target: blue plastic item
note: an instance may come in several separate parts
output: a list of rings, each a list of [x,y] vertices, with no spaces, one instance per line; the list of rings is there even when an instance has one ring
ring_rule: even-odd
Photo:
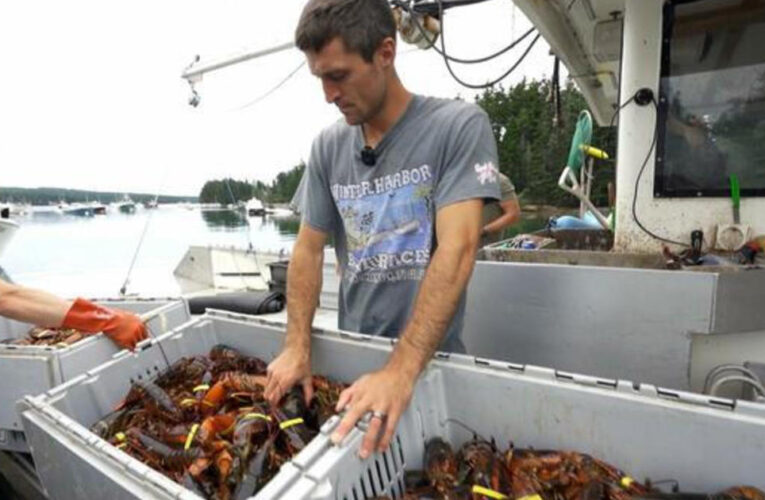
[[[551,218],[548,224],[550,229],[602,229],[602,227],[595,217],[588,211],[583,219],[575,216],[565,215]]]

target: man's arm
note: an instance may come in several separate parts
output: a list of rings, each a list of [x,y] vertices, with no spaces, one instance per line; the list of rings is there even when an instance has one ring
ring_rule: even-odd
[[[146,329],[142,321],[133,313],[109,309],[80,298],[74,301],[65,300],[46,292],[11,284],[0,280],[0,315],[9,318],[49,328],[72,328],[88,333],[102,332],[120,347],[134,349],[137,343],[146,338]]]
[[[287,285],[287,308],[288,322],[285,346],[310,347],[310,335],[313,318],[318,302],[322,285],[324,248],[327,238],[326,234],[313,228],[307,224],[302,224],[293,251],[288,268]]]
[[[479,239],[482,206],[483,200],[470,200],[445,207],[437,213],[436,222],[438,246],[433,256],[418,294],[411,319],[400,338],[399,344],[392,354],[388,365],[394,368],[403,370],[416,380],[442,341],[473,271]]]
[[[0,315],[15,320],[51,328],[60,327],[67,313],[72,305],[72,301],[67,301],[49,293],[12,284],[0,280]]]
[[[451,321],[473,270],[479,239],[483,201],[478,198],[451,204],[439,209],[436,216],[436,230],[438,246],[432,257],[419,291],[411,318],[390,358],[382,370],[363,376],[342,394],[338,402],[337,412],[351,406],[332,438],[335,443],[340,442],[362,416],[370,410],[386,418],[373,418],[362,445],[361,455],[364,459],[372,452],[384,422],[386,427],[377,448],[382,451],[389,445],[399,418],[408,405],[416,380],[440,344]]]
[[[513,195],[511,198],[499,202],[499,205],[503,212],[502,215],[488,224],[483,229],[483,233],[493,233],[498,232],[516,223],[520,218],[520,205],[517,197]]]
[[[268,367],[268,381],[264,395],[272,405],[277,404],[281,397],[298,382],[302,384],[306,401],[310,401],[313,392],[310,368],[310,337],[313,318],[319,298],[322,285],[323,253],[327,237],[326,233],[313,228],[304,222],[300,228],[290,261],[287,280],[287,331],[282,352]]]

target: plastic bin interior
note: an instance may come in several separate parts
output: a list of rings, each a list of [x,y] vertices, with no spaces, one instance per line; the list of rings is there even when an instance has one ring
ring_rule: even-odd
[[[40,394],[104,362],[119,352],[119,347],[102,335],[96,335],[66,347],[0,345],[0,449],[26,452],[27,446],[23,438],[21,420],[16,411],[15,403],[24,396]],[[182,300],[170,301],[163,299],[153,300],[97,300],[107,306],[132,311],[147,317],[147,327],[154,337],[190,320],[190,316],[186,302]],[[24,336],[34,325],[5,319],[0,319],[0,335],[4,338],[18,338]]]
[[[103,441],[88,430],[96,422],[109,413],[128,391],[133,380],[154,376],[181,357],[205,354],[216,344],[224,344],[270,361],[281,349],[285,327],[259,318],[208,310],[207,315],[200,316],[144,346],[138,353],[121,352],[111,360],[81,376],[40,396],[25,398],[20,405],[24,426],[42,485],[58,499],[99,498],[199,498],[188,490]],[[386,360],[391,348],[391,341],[350,334],[329,333],[315,335],[312,345],[312,359],[314,371],[342,381],[351,381],[366,371],[380,367]],[[289,462],[256,498],[285,498],[281,492],[297,480],[300,471]],[[324,450],[318,449],[311,443],[299,456],[305,461]]]
[[[445,438],[455,449],[473,437],[467,426],[486,439],[495,438],[498,445],[505,450],[511,442],[517,447],[573,450],[588,453],[615,465],[637,480],[676,479],[684,492],[716,492],[733,485],[752,485],[765,489],[765,407],[751,403],[709,399],[698,395],[658,390],[654,387],[558,373],[552,370],[529,366],[523,367],[492,362],[487,365],[465,356],[452,356],[452,362],[433,362],[421,379],[411,405],[403,417],[390,450],[363,462],[358,456],[365,425],[360,423],[341,447],[324,446],[324,452],[309,463],[295,464],[305,471],[286,497],[293,499],[339,499],[358,500],[385,495],[401,498],[404,470],[422,469],[425,441],[434,436]]]

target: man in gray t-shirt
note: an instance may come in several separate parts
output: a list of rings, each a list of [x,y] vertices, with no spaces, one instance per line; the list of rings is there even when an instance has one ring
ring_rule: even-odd
[[[329,237],[333,237],[340,268],[339,325],[341,329],[400,338],[386,366],[359,379],[341,395],[337,409],[350,408],[332,439],[339,442],[361,416],[371,410],[373,417],[361,450],[362,456],[387,447],[419,375],[436,349],[464,351],[460,338],[465,302],[465,289],[471,273],[482,227],[481,215],[484,201],[499,199],[496,146],[487,116],[479,107],[465,102],[412,95],[401,84],[394,67],[396,48],[394,20],[386,0],[310,0],[303,11],[296,34],[296,45],[306,53],[311,72],[321,79],[326,101],[337,106],[345,118],[322,131],[314,142],[297,200],[303,218],[288,272],[288,323],[284,350],[269,366],[266,396],[273,404],[298,381],[309,399],[312,393],[310,377],[310,326],[319,294],[323,248]]]
[[[310,226],[333,236],[342,276],[339,301],[339,327],[344,330],[394,337],[404,330],[435,245],[435,215],[440,208],[464,200],[496,197],[496,147],[487,117],[477,106],[459,101],[430,98],[414,95],[403,113],[375,147],[376,161],[371,167],[362,162],[360,152],[365,145],[361,129],[340,121],[324,130],[315,141],[307,168],[305,186],[301,203],[303,221]],[[446,351],[464,352],[460,339],[465,299],[462,295],[440,348]]]

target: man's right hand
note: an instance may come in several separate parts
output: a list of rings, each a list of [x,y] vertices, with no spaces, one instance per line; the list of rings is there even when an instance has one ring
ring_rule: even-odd
[[[306,403],[309,404],[313,394],[310,359],[310,349],[295,347],[286,347],[269,365],[267,369],[267,383],[264,396],[272,406],[276,406],[281,399],[297,382],[302,385]]]

